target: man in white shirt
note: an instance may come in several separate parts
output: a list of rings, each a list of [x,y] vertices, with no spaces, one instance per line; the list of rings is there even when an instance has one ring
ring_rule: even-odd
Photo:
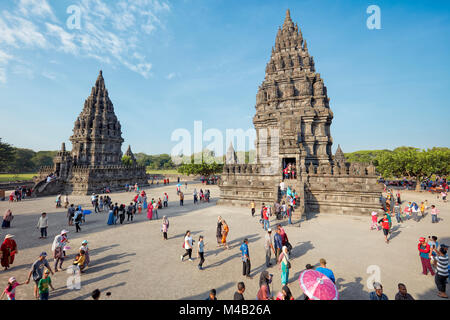
[[[280,184],[280,189],[283,197],[285,194],[285,190],[286,190],[284,181],[281,181]]]
[[[275,255],[275,251],[272,242],[271,234],[272,230],[269,228],[266,235],[265,236],[265,242],[264,246],[266,254],[266,267],[270,267],[271,265],[270,261],[271,257],[271,253],[272,251]]]

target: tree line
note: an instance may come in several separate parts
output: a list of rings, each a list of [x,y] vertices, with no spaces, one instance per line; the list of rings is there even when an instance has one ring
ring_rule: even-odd
[[[420,182],[434,175],[445,176],[449,175],[450,171],[450,149],[443,147],[436,147],[429,149],[421,149],[413,147],[400,147],[393,150],[377,150],[359,151],[345,154],[348,162],[357,162],[368,163],[372,162],[375,166],[377,171],[383,178],[390,179],[396,178],[398,179],[403,178],[412,179]]]
[[[387,179],[404,177],[420,181],[433,175],[448,176],[450,172],[450,148],[436,147],[429,149],[421,149],[413,147],[400,147],[393,150],[364,150],[351,153],[344,153],[348,162],[373,163],[377,171],[382,177]],[[221,173],[223,166],[224,156],[216,157],[211,150],[198,155],[202,162],[194,164],[194,155],[185,156],[181,165],[176,165],[169,154],[149,155],[142,153],[135,154],[137,164],[153,170],[160,170],[177,169],[179,173],[190,175],[208,175]],[[28,149],[14,147],[7,143],[2,142],[0,137],[0,172],[13,173],[33,173],[43,166],[51,166],[57,151],[35,151]],[[245,163],[254,156],[254,151],[244,153]],[[124,159],[128,163],[132,159]]]
[[[53,159],[57,152],[58,151],[40,151],[36,152],[32,150],[28,149],[21,148],[17,148],[7,143],[2,142],[0,137],[0,172],[13,173],[33,173],[38,171],[40,167],[45,166],[49,166],[53,165]]]

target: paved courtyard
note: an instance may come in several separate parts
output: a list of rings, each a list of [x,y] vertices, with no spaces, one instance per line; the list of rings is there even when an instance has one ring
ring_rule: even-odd
[[[0,286],[6,287],[9,276],[15,276],[20,282],[25,280],[31,265],[42,251],[49,253],[49,261],[53,268],[51,246],[54,236],[64,228],[70,231],[69,235],[70,246],[64,267],[68,267],[83,239],[89,240],[91,264],[86,273],[81,275],[81,290],[68,289],[66,283],[70,275],[61,271],[51,277],[56,291],[50,292],[50,299],[90,299],[90,293],[98,287],[102,292],[110,291],[113,299],[205,299],[210,289],[216,288],[218,299],[232,299],[238,281],[244,281],[246,285],[245,299],[251,300],[257,297],[259,273],[265,269],[265,260],[263,242],[265,233],[258,222],[258,217],[251,217],[250,209],[215,206],[220,190],[215,186],[208,186],[211,191],[212,200],[210,204],[193,205],[192,196],[193,187],[200,189],[201,185],[192,183],[187,188],[184,207],[179,206],[175,185],[165,186],[156,186],[146,189],[149,199],[162,197],[164,191],[169,193],[169,208],[159,210],[159,220],[148,221],[144,212],[132,223],[113,226],[107,226],[107,212],[88,215],[81,233],[75,233],[75,227],[67,227],[66,209],[55,209],[55,196],[28,200],[17,203],[0,202],[0,212],[11,208],[15,217],[10,230],[2,230],[0,236],[2,240],[7,233],[13,233],[20,249],[13,266],[9,271],[0,271]],[[308,264],[317,264],[320,258],[325,258],[335,274],[341,299],[368,299],[367,281],[371,275],[367,271],[368,266],[379,266],[381,282],[388,297],[394,299],[398,282],[404,282],[415,299],[438,299],[433,276],[422,276],[417,247],[418,237],[435,235],[440,238],[440,242],[450,244],[450,205],[439,200],[434,195],[409,191],[401,193],[404,200],[421,201],[428,198],[429,205],[436,204],[441,212],[441,222],[433,225],[429,214],[420,222],[409,221],[399,225],[393,220],[392,241],[385,245],[381,231],[370,231],[370,216],[343,216],[318,214],[302,220],[300,225],[286,226],[285,229],[294,248],[291,255],[292,266],[289,286],[295,298],[300,298],[302,293],[298,284],[298,274]],[[206,260],[203,272],[197,269],[198,260],[180,262],[180,255],[184,253],[182,246],[184,234],[189,229],[197,243],[199,234],[204,236],[206,245]],[[229,236],[230,250],[217,249],[215,235],[217,218],[220,214],[230,226]],[[249,246],[252,268],[252,281],[243,277],[239,246],[246,236],[249,240]],[[49,237],[44,240],[38,239],[40,234],[36,226],[39,216],[44,210],[49,216]],[[33,299],[33,288],[31,283],[17,288],[16,299]],[[281,288],[280,270],[276,265],[268,269],[274,276],[272,291],[276,294]],[[162,215],[167,215],[170,221],[169,240],[164,242],[160,231]],[[69,196],[71,203],[84,205],[85,209],[91,209],[90,196]],[[112,202],[129,203],[134,193],[112,193]],[[278,221],[272,219],[271,226]]]

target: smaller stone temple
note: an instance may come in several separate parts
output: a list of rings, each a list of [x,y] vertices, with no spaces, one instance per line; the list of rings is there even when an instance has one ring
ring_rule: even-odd
[[[34,189],[34,193],[38,196],[55,194],[59,193],[88,194],[102,192],[106,187],[111,190],[123,189],[126,184],[137,184],[141,186],[149,185],[145,167],[136,165],[136,159],[129,146],[126,153],[132,160],[132,166],[126,166],[122,164],[122,153],[121,148],[123,141],[120,123],[115,114],[113,105],[106,89],[102,71],[99,75],[89,97],[85,101],[84,107],[74,125],[73,134],[70,138],[72,145],[72,152],[67,152],[65,142],[53,160],[54,165],[40,168]],[[51,181],[47,181],[49,175],[55,176]]]

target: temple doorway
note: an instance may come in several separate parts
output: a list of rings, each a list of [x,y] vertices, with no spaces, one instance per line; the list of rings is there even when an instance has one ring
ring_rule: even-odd
[[[283,158],[282,163],[282,174],[283,180],[286,179],[296,179],[296,158]]]

